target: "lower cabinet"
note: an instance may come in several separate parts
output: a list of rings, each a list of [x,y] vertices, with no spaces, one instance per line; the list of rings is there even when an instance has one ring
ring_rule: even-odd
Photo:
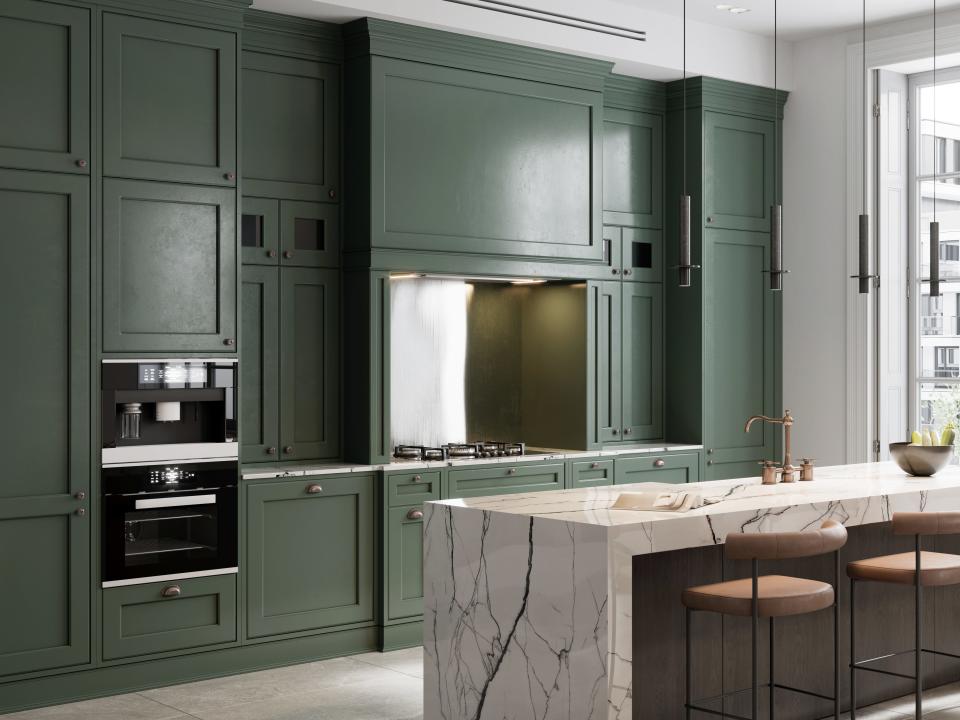
[[[569,465],[569,488],[579,488],[609,485],[613,483],[614,475],[614,463],[613,459],[601,460],[572,461]]]
[[[373,593],[375,554],[374,536],[375,492],[373,475],[356,473],[343,476],[320,476],[248,484],[246,488],[246,603],[247,637],[254,638],[324,630],[336,626],[373,621],[374,617]]]
[[[563,489],[564,485],[564,467],[563,463],[553,464],[544,464],[532,463],[528,465],[522,465],[449,470],[447,477],[447,486],[443,497],[452,498],[481,497],[481,496]]]
[[[421,505],[414,506],[389,508],[387,512],[386,557],[387,574],[386,581],[386,620],[394,620],[419,616],[423,610],[423,510]]]
[[[237,637],[237,575],[231,574],[109,588],[103,591],[103,658],[109,660],[187,649],[235,641]]]
[[[641,457],[619,458],[615,459],[614,484],[622,484],[646,482],[675,483],[679,484],[699,481],[699,456],[696,452],[658,455],[650,454]]]

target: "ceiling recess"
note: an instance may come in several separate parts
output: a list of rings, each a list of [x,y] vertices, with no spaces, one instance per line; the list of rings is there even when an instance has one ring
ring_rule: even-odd
[[[635,30],[630,28],[525,6],[500,0],[443,0],[449,3],[511,15],[589,31],[643,42],[646,41],[646,32]]]

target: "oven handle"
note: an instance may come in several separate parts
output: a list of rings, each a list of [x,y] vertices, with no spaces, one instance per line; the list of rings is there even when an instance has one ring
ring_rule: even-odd
[[[139,510],[143,509],[177,507],[214,504],[216,503],[216,495],[212,494],[199,495],[140,499],[135,500],[135,509]]]

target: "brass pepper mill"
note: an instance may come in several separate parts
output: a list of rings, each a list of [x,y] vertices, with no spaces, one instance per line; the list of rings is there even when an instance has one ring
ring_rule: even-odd
[[[814,478],[814,460],[807,458],[801,458],[801,464],[800,481],[812,481]]]
[[[762,484],[767,485],[773,485],[779,483],[779,478],[778,477],[782,470],[776,462],[767,460],[759,463],[762,467]]]

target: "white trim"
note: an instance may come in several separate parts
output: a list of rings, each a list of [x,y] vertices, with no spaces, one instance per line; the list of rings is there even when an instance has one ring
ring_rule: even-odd
[[[198,505],[203,505],[216,504],[216,494],[204,494],[202,495],[193,495],[169,497],[139,499],[135,500],[135,510],[147,509],[175,507],[186,507]]]
[[[209,462],[238,459],[238,444],[234,442],[223,442],[219,443],[184,443],[134,446],[102,449],[102,467],[135,466],[174,462]]]
[[[216,358],[199,357],[195,358],[105,358],[101,360],[102,364],[126,364],[149,363],[153,364],[164,363],[217,363],[238,364],[238,358]]]
[[[234,574],[238,573],[238,567],[231,567],[229,568],[224,568],[154,576],[149,577],[107,581],[101,583],[102,588],[120,587],[158,582],[215,576]]]

